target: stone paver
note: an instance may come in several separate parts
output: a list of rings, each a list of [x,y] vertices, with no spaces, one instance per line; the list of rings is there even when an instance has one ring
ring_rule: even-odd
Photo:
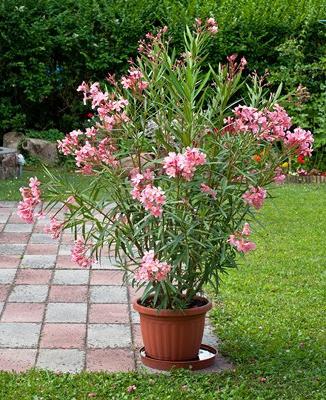
[[[0,202],[0,370],[21,372],[35,367],[59,372],[77,373],[84,370],[113,372],[134,370],[140,368],[138,352],[143,345],[141,336],[138,313],[133,312],[131,302],[143,293],[123,284],[123,273],[118,269],[116,260],[105,252],[100,263],[94,264],[91,270],[82,269],[72,262],[70,256],[74,235],[66,232],[56,241],[44,232],[44,228],[48,222],[47,218],[30,225],[22,223],[16,213],[17,202]],[[216,337],[209,327],[205,327],[204,343],[217,346]],[[212,371],[218,371],[233,367],[225,359],[219,357]]]

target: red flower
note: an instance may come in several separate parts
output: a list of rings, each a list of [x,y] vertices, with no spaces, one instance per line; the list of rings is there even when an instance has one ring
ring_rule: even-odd
[[[304,164],[305,162],[305,157],[303,155],[299,155],[297,158],[297,162],[300,164]]]
[[[252,157],[253,160],[259,163],[262,159],[260,155],[256,154]]]

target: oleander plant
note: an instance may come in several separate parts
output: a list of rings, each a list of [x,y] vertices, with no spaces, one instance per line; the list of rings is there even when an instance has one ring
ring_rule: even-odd
[[[218,291],[221,274],[237,265],[238,255],[254,250],[256,246],[250,239],[250,223],[269,196],[269,188],[274,184],[280,184],[286,179],[281,165],[290,157],[310,157],[313,140],[311,132],[293,126],[287,112],[277,103],[280,91],[274,94],[268,92],[257,76],[245,77],[246,60],[234,54],[229,56],[226,63],[214,70],[207,59],[210,44],[218,34],[218,25],[212,17],[204,21],[197,19],[192,28],[186,28],[184,35],[184,52],[178,55],[172,47],[166,26],[155,34],[149,33],[139,43],[139,54],[136,60],[130,62],[128,74],[119,78],[109,74],[104,84],[83,82],[77,89],[83,96],[84,105],[92,108],[90,126],[83,130],[74,130],[58,143],[58,149],[64,155],[74,159],[78,173],[89,175],[89,187],[81,190],[48,171],[48,181],[42,183],[36,178],[31,178],[29,186],[21,189],[23,198],[19,205],[19,214],[26,222],[33,223],[36,218],[47,216],[50,225],[45,229],[56,239],[63,230],[73,230],[76,239],[71,258],[86,269],[99,260],[102,254],[112,254],[125,272],[125,278],[135,287],[143,288],[141,304],[158,309],[183,309],[191,307],[194,298],[208,283]]]

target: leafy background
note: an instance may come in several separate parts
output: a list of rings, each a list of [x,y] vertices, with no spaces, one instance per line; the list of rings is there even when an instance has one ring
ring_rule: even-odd
[[[63,133],[80,126],[89,110],[82,106],[76,87],[83,80],[103,80],[108,72],[120,75],[127,70],[129,57],[135,57],[138,39],[153,28],[167,24],[174,44],[179,50],[184,26],[192,23],[195,17],[214,16],[219,23],[220,31],[210,49],[209,62],[214,65],[225,61],[227,54],[236,53],[246,57],[249,63],[248,73],[255,70],[262,74],[269,69],[268,81],[275,87],[280,81],[284,82],[283,93],[292,92],[300,84],[307,87],[310,93],[310,99],[300,106],[292,103],[288,105],[289,112],[294,116],[294,122],[312,130],[316,137],[316,143],[321,153],[326,146],[326,131],[324,113],[326,105],[325,77],[326,63],[326,25],[319,20],[325,19],[326,0],[179,0],[139,0],[135,1],[121,0],[59,0],[3,0],[0,5],[0,141],[4,132],[12,130],[32,130],[43,131],[46,138],[48,129],[57,129]]]

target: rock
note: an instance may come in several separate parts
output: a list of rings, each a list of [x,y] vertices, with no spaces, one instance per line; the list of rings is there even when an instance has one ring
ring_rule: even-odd
[[[17,161],[17,153],[15,149],[6,148],[4,147],[0,147],[0,180],[4,179],[13,178],[17,177],[19,167]]]
[[[125,175],[129,175],[129,174],[133,168],[134,169],[136,164],[138,164],[138,160],[136,155],[131,156],[127,157],[121,159],[121,166],[124,171]],[[141,153],[140,156],[140,161],[141,167],[143,167],[147,164],[148,164],[153,161],[154,155],[151,153]]]
[[[42,139],[31,138],[27,138],[23,141],[22,146],[23,150],[27,151],[31,156],[37,157],[47,164],[52,165],[58,163],[59,159],[57,149],[57,144],[52,142],[47,141]]]
[[[23,133],[17,132],[12,131],[12,132],[5,133],[3,136],[3,147],[9,148],[17,150],[20,143],[24,138],[25,137]]]

